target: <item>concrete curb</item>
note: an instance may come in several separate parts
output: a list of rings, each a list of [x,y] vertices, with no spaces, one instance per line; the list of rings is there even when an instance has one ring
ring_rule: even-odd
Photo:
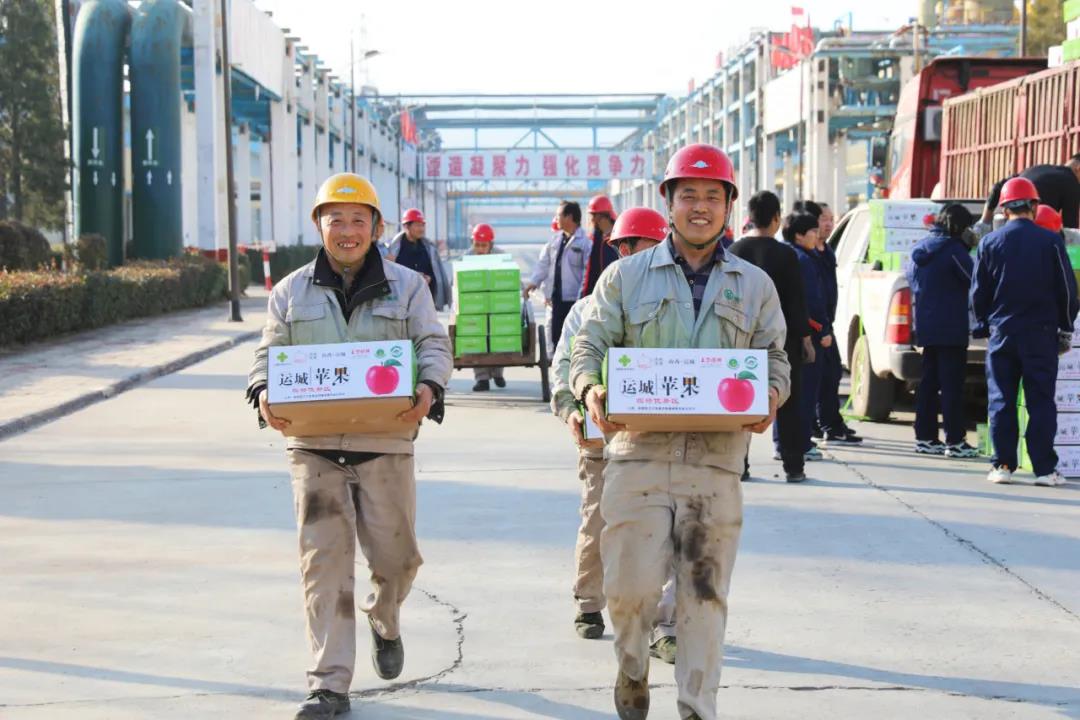
[[[244,333],[228,340],[178,358],[168,363],[140,370],[105,388],[87,393],[62,403],[54,407],[29,414],[0,424],[0,442],[78,411],[98,402],[108,399],[153,380],[179,371],[243,343],[259,338],[262,333],[261,329]]]

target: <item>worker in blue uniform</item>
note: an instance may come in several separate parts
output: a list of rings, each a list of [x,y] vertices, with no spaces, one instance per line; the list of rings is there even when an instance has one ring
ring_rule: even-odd
[[[979,245],[970,297],[975,337],[989,337],[986,368],[987,374],[991,437],[995,448],[988,480],[997,483],[1010,483],[1017,466],[1018,427],[1017,402],[1021,379],[1029,421],[1025,436],[1037,485],[1054,486],[1066,482],[1058,472],[1054,441],[1057,430],[1055,398],[1058,357],[1071,347],[1074,322],[1078,310],[1077,285],[1060,236],[1035,225],[1034,218],[1040,197],[1032,181],[1018,176],[1003,186],[1000,200],[1006,219],[1005,225],[984,237]]]
[[[922,376],[916,392],[915,451],[920,454],[941,455],[952,458],[973,458],[979,451],[965,441],[966,429],[963,392],[969,340],[969,315],[966,301],[970,291],[973,263],[963,235],[975,222],[974,215],[961,203],[951,203],[941,209],[929,234],[914,247],[906,272],[913,296],[916,344],[923,348]],[[942,416],[945,432],[945,443],[939,439],[938,413]]]

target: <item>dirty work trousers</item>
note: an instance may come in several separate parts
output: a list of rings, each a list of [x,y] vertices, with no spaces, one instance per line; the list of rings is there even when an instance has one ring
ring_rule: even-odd
[[[474,368],[474,380],[479,381],[490,380],[497,378],[503,378],[503,373],[504,369],[501,367],[482,367],[478,368]]]
[[[405,454],[385,455],[357,465],[343,466],[302,450],[288,450],[298,529],[302,578],[308,636],[315,662],[308,672],[309,690],[325,689],[340,693],[348,692],[353,675],[356,651],[354,572],[357,540],[369,566],[372,589],[359,608],[368,614],[378,634],[387,639],[399,638],[399,612],[422,562],[415,534],[415,483],[413,457]]]
[[[989,339],[986,362],[990,430],[995,453],[992,459],[993,466],[1005,466],[1014,471],[1018,468],[1017,454],[1019,435],[1017,401],[1022,380],[1025,404],[1029,418],[1025,436],[1034,474],[1038,477],[1050,474],[1057,468],[1058,458],[1053,443],[1057,433],[1056,378],[1058,370],[1057,331],[1052,328],[1034,328],[1020,335],[1004,335],[994,331]]]
[[[601,510],[605,524],[601,541],[604,571],[604,588],[614,632],[615,650],[620,670],[635,681],[647,677],[649,660],[649,632],[653,625],[661,589],[674,562],[676,583],[676,623],[678,638],[675,672],[678,689],[678,715],[684,718],[694,711],[704,720],[715,720],[727,611],[727,597],[742,525],[742,492],[739,474],[712,467],[660,461],[611,461],[607,464]]]
[[[573,590],[578,613],[602,612],[606,604],[603,588],[604,572],[601,554],[601,539],[604,523],[600,508],[604,485],[604,472],[606,461],[601,457],[594,457],[579,451],[578,467],[582,488],[581,519],[575,551],[576,569],[576,578]],[[663,587],[652,634],[651,642],[655,642],[662,637],[676,637],[676,621],[675,578],[670,572],[669,577]]]

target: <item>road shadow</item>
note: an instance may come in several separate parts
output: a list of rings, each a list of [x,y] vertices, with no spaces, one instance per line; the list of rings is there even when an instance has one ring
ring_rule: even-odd
[[[725,650],[725,664],[730,667],[806,675],[822,675],[881,684],[888,686],[918,688],[938,692],[987,699],[1043,705],[1058,710],[1071,718],[1080,718],[1080,688],[1075,687],[1027,683],[978,678],[951,677],[902,672],[893,670],[759,650],[738,646],[728,646]]]

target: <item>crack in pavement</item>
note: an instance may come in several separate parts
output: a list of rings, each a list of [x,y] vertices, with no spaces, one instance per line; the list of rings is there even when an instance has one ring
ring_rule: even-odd
[[[427,676],[399,683],[395,683],[382,687],[359,691],[349,692],[350,697],[358,699],[375,698],[396,693],[405,690],[417,689],[423,685],[429,683],[433,685],[443,678],[457,670],[463,662],[463,648],[465,640],[464,622],[468,615],[451,603],[442,599],[434,593],[418,587],[413,587],[436,604],[447,609],[451,612],[456,634],[456,657],[450,665],[435,673]]]
[[[1038,598],[1056,607],[1074,620],[1080,621],[1078,614],[1008,566],[1005,561],[995,557],[972,541],[958,534],[943,523],[932,518],[914,505],[901,497],[895,492],[877,483],[851,463],[838,457],[832,453],[826,453],[828,457],[852,473],[865,484],[885,494],[911,512],[942,532],[946,537],[978,557],[984,563],[993,567],[1023,585]]]

